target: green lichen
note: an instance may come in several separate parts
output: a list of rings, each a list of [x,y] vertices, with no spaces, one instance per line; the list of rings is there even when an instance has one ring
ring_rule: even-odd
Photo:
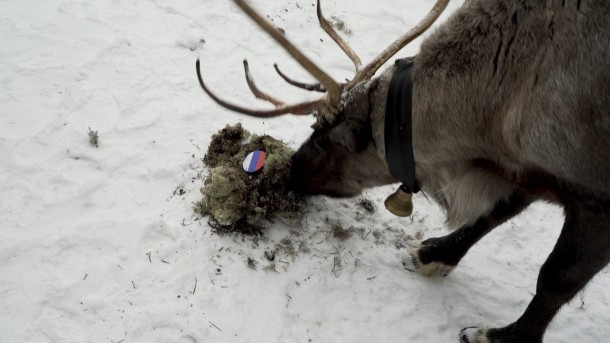
[[[294,152],[281,141],[267,135],[252,135],[239,124],[227,126],[212,137],[212,141],[204,158],[204,162],[211,168],[202,188],[203,199],[195,205],[195,210],[203,215],[209,215],[218,231],[236,231],[244,233],[253,233],[261,231],[266,220],[279,218],[289,223],[296,223],[302,217],[304,201],[301,197],[287,190],[285,186],[289,176],[290,158]],[[254,175],[243,172],[242,163],[247,154],[255,150],[264,150],[267,156],[264,167],[260,173]]]

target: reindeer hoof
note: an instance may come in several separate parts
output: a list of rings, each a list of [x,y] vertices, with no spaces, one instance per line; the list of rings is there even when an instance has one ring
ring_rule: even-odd
[[[412,272],[419,272],[420,263],[418,258],[415,253],[414,255],[412,252],[417,250],[411,250],[411,248],[409,248],[409,250],[407,254],[402,259],[402,264],[405,269],[406,270]]]
[[[456,267],[454,266],[445,264],[440,262],[422,263],[419,257],[419,251],[422,247],[421,243],[408,249],[409,253],[402,260],[403,267],[408,271],[415,272],[422,274],[426,276],[439,276],[446,277]]]
[[[527,329],[518,329],[513,324],[504,328],[496,329],[482,329],[474,327],[465,328],[460,333],[459,337],[461,343],[542,343],[542,335],[534,334]]]
[[[491,343],[488,339],[486,334],[487,330],[481,329],[474,327],[470,327],[462,330],[459,335],[461,343]]]

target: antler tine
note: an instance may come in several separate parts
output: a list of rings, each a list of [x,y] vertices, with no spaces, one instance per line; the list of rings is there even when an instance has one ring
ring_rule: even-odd
[[[394,55],[400,50],[423,33],[435,22],[446,7],[449,1],[450,0],[438,0],[426,16],[418,24],[393,43],[356,75],[353,80],[350,81],[347,86],[348,89],[365,80],[372,78],[377,70]]]
[[[259,90],[254,81],[252,77],[250,72],[248,63],[246,59],[244,59],[243,62],[246,80],[250,89],[256,98],[267,101],[273,104],[277,107],[283,106],[284,102],[275,98],[270,95]]]
[[[299,50],[283,35],[272,25],[268,22],[243,0],[234,0],[237,5],[279,44],[311,74],[324,85],[327,90],[327,109],[332,111],[337,109],[339,107],[341,100],[341,86],[336,82],[327,74],[316,65]]]
[[[257,117],[274,117],[280,115],[289,113],[299,115],[308,115],[314,112],[323,110],[327,108],[328,104],[326,99],[321,99],[314,101],[306,102],[288,106],[280,106],[272,110],[254,110],[239,106],[225,101],[214,94],[205,84],[201,75],[199,58],[196,62],[196,70],[199,83],[205,93],[217,103],[223,107],[236,112]]]
[[[326,90],[323,85],[319,83],[311,84],[304,83],[293,80],[284,74],[279,68],[277,64],[275,62],[274,67],[278,74],[288,83],[299,88],[301,88],[309,91],[326,92]]]
[[[335,31],[333,27],[324,17],[321,10],[320,0],[317,0],[317,15],[319,22],[321,26],[324,30],[339,46],[344,52],[352,61],[354,64],[356,71],[359,71],[362,65],[362,63],[359,57],[356,53],[342,37]]]

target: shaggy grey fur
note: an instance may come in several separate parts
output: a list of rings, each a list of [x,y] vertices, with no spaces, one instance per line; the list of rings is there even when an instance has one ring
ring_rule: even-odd
[[[458,229],[447,236],[431,238],[412,251],[404,266],[424,273],[448,273],[477,241],[494,228],[520,212],[535,200],[543,199],[562,203],[566,216],[562,232],[551,254],[541,268],[534,298],[519,320],[503,328],[464,330],[460,336],[463,343],[539,343],[555,313],[610,261],[610,75],[610,1],[603,0],[469,0],[422,43],[419,54],[413,58],[412,138],[417,181],[422,190],[447,210],[448,225]],[[384,127],[386,97],[396,68],[390,67],[378,77],[343,93],[344,109],[330,121],[320,116],[314,132],[293,157],[290,180],[294,190],[307,194],[324,194],[336,196],[355,196],[367,187],[397,182],[390,174],[385,158]]]
[[[489,212],[498,201],[507,197],[515,187],[515,181],[528,172],[541,171],[584,189],[598,197],[610,199],[610,38],[610,7],[607,0],[556,1],[513,1],[483,0],[469,1],[423,43],[420,52],[415,58],[413,104],[413,139],[417,179],[423,189],[448,211],[448,224],[452,227],[468,224]],[[383,121],[388,84],[395,69],[390,66],[377,80],[372,114],[373,136],[379,156],[384,156]],[[496,163],[500,173],[477,166],[479,159]]]

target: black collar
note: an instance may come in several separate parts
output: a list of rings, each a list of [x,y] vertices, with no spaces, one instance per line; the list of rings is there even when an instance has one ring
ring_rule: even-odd
[[[415,179],[415,166],[412,142],[412,93],[413,87],[412,76],[413,58],[401,59],[396,61],[396,70],[390,83],[387,98],[385,117],[385,124],[384,135],[386,159],[392,176],[398,179],[402,184],[402,189],[410,193],[415,193],[419,191],[419,187]]]

